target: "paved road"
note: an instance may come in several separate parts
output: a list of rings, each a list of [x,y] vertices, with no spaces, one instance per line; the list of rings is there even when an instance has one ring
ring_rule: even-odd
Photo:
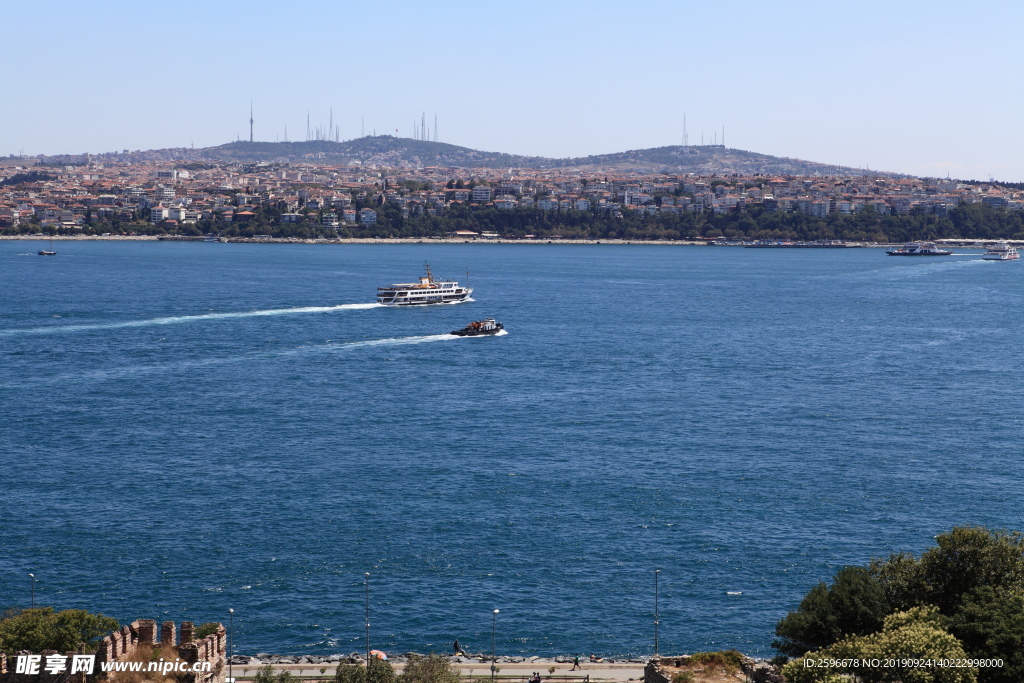
[[[587,676],[592,680],[608,681],[615,683],[625,683],[642,680],[644,664],[635,663],[599,663],[581,662],[581,670],[571,671],[572,663],[557,664],[549,660],[515,663],[498,663],[498,675],[501,683],[518,683],[517,678],[522,681],[529,679],[533,672],[540,672],[543,681],[550,676],[556,680],[552,683],[570,683],[577,679],[581,681]],[[312,678],[331,677],[337,665],[325,663],[320,665],[304,664],[278,664],[272,665],[276,672],[288,671],[297,676]],[[463,677],[488,677],[490,664],[486,662],[466,662],[452,665],[460,670]],[[236,664],[232,666],[234,676],[239,679],[253,678],[259,666],[252,664]],[[403,670],[404,664],[396,662],[392,664],[397,674]],[[550,667],[555,667],[554,674],[549,673]],[[320,674],[320,667],[326,670],[324,674]],[[571,677],[568,682],[565,677]]]

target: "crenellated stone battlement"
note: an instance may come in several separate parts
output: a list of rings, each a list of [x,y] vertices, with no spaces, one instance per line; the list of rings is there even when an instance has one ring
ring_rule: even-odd
[[[214,632],[200,639],[195,639],[196,626],[192,621],[182,622],[179,630],[173,621],[164,621],[157,629],[157,621],[150,619],[139,619],[120,628],[102,639],[96,652],[91,674],[73,673],[72,659],[75,653],[58,653],[50,650],[39,653],[22,652],[17,655],[42,655],[43,662],[49,664],[64,657],[66,664],[59,673],[49,672],[41,665],[37,674],[18,673],[10,660],[0,652],[0,683],[88,683],[102,679],[116,681],[123,676],[126,680],[167,681],[177,683],[223,683],[226,666],[226,630],[220,623]],[[179,664],[179,668],[163,672],[149,670],[103,673],[115,663],[142,662],[141,667],[148,667],[153,660],[153,649],[164,649],[164,655],[160,659],[160,666]]]

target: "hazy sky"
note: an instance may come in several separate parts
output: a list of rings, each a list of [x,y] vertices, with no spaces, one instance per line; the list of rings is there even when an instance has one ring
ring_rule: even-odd
[[[0,115],[0,154],[55,154],[220,144],[248,134],[249,102],[254,101],[256,140],[305,139],[306,115],[326,126],[331,106],[343,139],[359,136],[362,116],[368,131],[410,136],[412,122],[425,110],[430,126],[438,114],[439,140],[482,150],[549,156],[579,156],[680,143],[685,112],[691,144],[725,130],[727,146],[827,163],[936,176],[1024,181],[1021,72],[1023,2],[829,2],[690,2],[516,1],[271,2],[267,1],[71,2],[3,2],[2,81],[6,85]]]

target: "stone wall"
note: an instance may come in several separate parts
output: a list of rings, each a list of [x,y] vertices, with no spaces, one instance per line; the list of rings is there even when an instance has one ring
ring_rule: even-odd
[[[670,679],[661,671],[661,660],[657,658],[653,658],[646,663],[644,670],[643,683],[670,683]]]
[[[101,662],[109,662],[130,660],[143,645],[150,648],[159,645],[169,645],[175,647],[178,657],[189,664],[209,662],[211,671],[185,674],[180,680],[184,683],[224,683],[226,644],[226,631],[222,624],[211,634],[200,640],[194,640],[195,624],[189,621],[182,622],[179,635],[172,620],[161,623],[158,642],[156,621],[148,619],[140,619],[125,626],[103,639],[97,652],[97,670],[101,669]]]
[[[65,673],[49,674],[42,670],[38,675],[16,674],[13,658],[9,659],[0,652],[0,683],[87,683],[102,678],[102,664],[111,662],[130,661],[138,657],[141,649],[170,645],[175,649],[177,658],[190,665],[209,662],[211,671],[169,673],[167,680],[182,683],[224,683],[226,667],[226,629],[219,623],[216,631],[200,640],[194,640],[195,625],[188,621],[181,623],[180,634],[173,621],[166,621],[161,624],[158,635],[156,621],[149,619],[138,619],[103,638],[96,653],[93,675],[70,674],[72,653],[64,653],[66,660]],[[23,654],[41,654],[45,663],[47,656],[59,655],[54,651],[45,651],[41,653],[18,653]],[[161,675],[151,671],[147,679],[162,680]]]
[[[689,668],[691,664],[687,655],[681,656],[664,656],[652,658],[646,665],[644,670],[643,683],[671,683],[673,677],[683,670],[693,671]],[[739,668],[743,675],[743,679],[755,683],[785,683],[785,679],[780,674],[777,667],[764,660],[747,657],[743,657]]]

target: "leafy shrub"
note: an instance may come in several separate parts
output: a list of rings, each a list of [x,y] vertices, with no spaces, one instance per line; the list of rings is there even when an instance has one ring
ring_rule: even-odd
[[[10,656],[23,649],[38,653],[44,650],[54,650],[58,652],[79,651],[80,646],[85,646],[82,651],[94,651],[101,639],[120,626],[117,620],[100,614],[92,614],[83,610],[64,610],[56,613],[52,607],[41,607],[29,609],[8,611],[0,620],[0,651],[5,652]]]
[[[199,626],[194,632],[194,640],[201,640],[209,635],[216,633],[221,626],[219,623],[211,622],[207,622]]]
[[[702,666],[706,668],[710,668],[723,669],[730,673],[734,673],[742,667],[743,654],[735,650],[724,650],[726,651],[704,652],[698,652],[686,658],[685,666]]]
[[[433,654],[426,658],[415,656],[411,657],[406,664],[402,674],[397,677],[397,683],[460,683],[460,672],[452,667],[447,658],[436,654]]]

